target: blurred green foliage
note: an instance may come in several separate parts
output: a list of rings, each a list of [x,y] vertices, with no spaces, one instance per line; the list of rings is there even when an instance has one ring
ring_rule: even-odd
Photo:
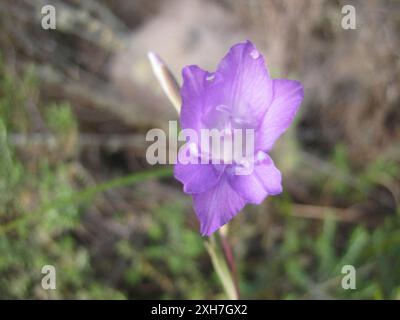
[[[68,161],[53,162],[50,155],[43,153],[34,159],[21,161],[8,143],[7,132],[26,133],[30,132],[29,118],[25,111],[28,100],[37,95],[37,83],[29,71],[20,79],[5,70],[3,65],[0,65],[0,86],[1,90],[0,107],[0,171],[0,223],[0,298],[121,298],[124,294],[95,281],[90,281],[91,275],[88,251],[75,241],[73,231],[79,227],[80,219],[79,206],[75,203],[69,203],[59,208],[48,207],[41,209],[41,205],[58,198],[73,194],[76,190],[70,179]],[[46,125],[56,134],[70,130],[76,130],[76,123],[67,104],[49,106],[46,110]],[[47,264],[54,265],[61,276],[57,277],[57,286],[60,290],[46,291],[41,288],[41,268]]]
[[[56,138],[56,146],[52,153],[39,150],[17,150],[9,141],[7,134],[28,134],[32,132],[31,115],[27,113],[26,104],[38,102],[38,84],[31,70],[20,77],[4,69],[4,64],[0,64],[0,298],[87,298],[100,299],[147,298],[223,298],[220,285],[212,268],[201,237],[196,229],[187,225],[187,213],[191,205],[183,194],[181,201],[165,204],[158,204],[148,213],[150,218],[144,234],[115,240],[111,246],[112,255],[98,258],[94,248],[80,239],[86,212],[95,194],[103,189],[96,189],[92,192],[80,191],[71,174],[74,168],[74,147],[78,134],[78,127],[71,109],[66,102],[39,107],[45,126]],[[246,237],[238,232],[232,236],[233,243],[241,243],[242,250],[236,249],[240,274],[240,283],[243,298],[281,298],[288,299],[305,298],[400,299],[400,212],[388,212],[382,222],[372,227],[360,222],[343,226],[327,208],[320,222],[294,216],[295,205],[288,193],[267,201],[282,226],[281,235],[269,245],[262,245],[260,239],[268,230],[259,229]],[[399,175],[399,164],[380,158],[357,173],[357,181],[351,183],[342,177],[351,177],[352,171],[345,147],[338,145],[330,162],[342,174],[320,175],[308,183],[317,191],[318,197],[329,194],[348,203],[362,199],[378,184],[390,185]],[[57,272],[57,289],[46,291],[41,288],[41,269],[46,264],[55,265]],[[345,290],[341,288],[342,267],[349,264],[357,268],[357,290]],[[124,222],[126,218],[124,213],[114,212],[111,219]],[[236,219],[233,223],[233,230],[239,230]],[[118,273],[118,281],[109,281]],[[119,185],[113,182],[107,187]]]
[[[283,236],[282,241],[265,260],[263,264],[257,265],[250,270],[243,258],[242,273],[253,274],[251,283],[242,282],[242,287],[246,290],[244,296],[259,299],[271,298],[300,299],[400,299],[400,211],[397,207],[382,213],[372,213],[377,216],[381,215],[381,222],[370,225],[362,218],[351,224],[341,224],[328,207],[324,207],[322,223],[316,223],[310,220],[293,216],[292,212],[296,210],[295,205],[287,193],[282,196],[271,199],[275,208],[283,217]],[[332,157],[331,164],[340,174],[334,173],[327,175],[320,175],[310,183],[323,190],[318,196],[322,197],[327,194],[343,201],[360,201],[376,193],[376,186],[382,184],[389,186],[397,181],[400,167],[398,162],[380,158],[369,164],[355,176],[350,166],[345,147],[338,144]],[[345,272],[341,270],[346,264],[356,267],[356,290],[343,289],[341,283]],[[382,199],[375,195],[375,200]]]

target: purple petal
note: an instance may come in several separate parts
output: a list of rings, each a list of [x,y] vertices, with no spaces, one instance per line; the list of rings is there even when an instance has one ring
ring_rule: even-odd
[[[201,231],[202,235],[209,236],[219,228],[230,221],[244,206],[246,203],[244,199],[232,188],[225,177],[223,176],[214,187],[205,192],[193,195],[193,199],[195,211],[201,223]]]
[[[190,128],[198,131],[201,127],[201,121],[205,106],[206,90],[206,79],[209,73],[194,65],[192,65],[184,68],[182,72],[183,80],[183,84],[181,89],[182,105],[180,119],[182,129]]]
[[[293,120],[298,109],[304,97],[304,93],[303,88],[300,82],[294,80],[278,79],[273,79],[273,85],[274,95],[273,100],[259,128],[256,133],[256,137],[255,144],[256,150],[261,150],[266,151],[270,150],[275,142],[286,130],[290,125]]]
[[[237,44],[233,46],[219,64],[215,76],[215,86],[210,86],[210,91],[220,96],[218,104],[231,109],[233,117],[247,123],[259,123],[261,118],[265,113],[272,100],[273,91],[272,88],[272,80],[269,75],[263,57],[251,42],[246,42]]]
[[[217,183],[221,176],[221,172],[218,171],[213,165],[209,164],[200,164],[201,160],[199,158],[196,164],[192,163],[184,164],[180,163],[178,156],[178,161],[174,168],[174,174],[175,178],[181,182],[184,186],[183,191],[190,194],[203,192],[213,187]],[[179,153],[186,152],[190,149],[187,144],[180,149]]]
[[[276,195],[282,193],[281,177],[281,173],[275,166],[272,159],[267,155],[265,153],[264,158],[260,163],[255,165],[252,174],[248,175],[233,175],[229,176],[229,182],[233,189],[239,193],[244,199],[253,204],[259,204],[269,195]]]

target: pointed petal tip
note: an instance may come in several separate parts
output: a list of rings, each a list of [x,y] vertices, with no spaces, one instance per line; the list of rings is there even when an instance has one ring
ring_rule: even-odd
[[[204,237],[209,237],[213,235],[211,234],[213,234],[226,224],[226,223],[218,227],[210,228],[208,230],[204,230],[203,227],[203,225],[202,227],[201,225],[200,232],[203,238]]]
[[[155,52],[151,51],[150,50],[147,54],[148,58],[150,62],[153,67],[162,66],[163,64],[162,60],[160,58]]]

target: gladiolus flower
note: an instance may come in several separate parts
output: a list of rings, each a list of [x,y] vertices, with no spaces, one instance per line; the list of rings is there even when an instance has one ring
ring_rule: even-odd
[[[201,129],[217,129],[231,136],[234,129],[244,130],[251,128],[254,132],[254,143],[253,154],[246,156],[246,161],[227,161],[223,153],[219,164],[214,164],[212,153],[206,163],[185,164],[179,161],[175,166],[174,175],[184,186],[184,191],[192,196],[195,211],[201,225],[201,233],[208,236],[228,222],[248,203],[259,204],[268,196],[279,195],[282,191],[281,174],[268,154],[276,141],[291,124],[304,97],[303,87],[299,81],[283,79],[272,79],[265,65],[264,59],[251,42],[247,41],[233,46],[219,64],[217,70],[212,73],[203,70],[195,65],[186,66],[183,70],[183,85],[181,89],[182,103],[180,118],[181,128],[194,130],[200,134]],[[188,146],[198,158],[204,157],[204,151],[199,143]],[[179,152],[186,152],[185,148]],[[250,167],[251,171],[245,172]]]

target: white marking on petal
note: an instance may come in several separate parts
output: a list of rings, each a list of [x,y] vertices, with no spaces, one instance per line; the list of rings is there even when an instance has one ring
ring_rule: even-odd
[[[225,112],[230,112],[229,107],[225,105],[219,105],[214,108],[218,111]]]
[[[266,160],[266,153],[262,151],[258,151],[256,155],[256,161],[260,162],[264,160],[265,158]]]
[[[258,59],[259,55],[260,56],[259,52],[255,49],[253,49],[250,54],[253,59]]]
[[[215,76],[214,74],[211,74],[207,76],[206,79],[207,81],[211,81],[214,80]]]

